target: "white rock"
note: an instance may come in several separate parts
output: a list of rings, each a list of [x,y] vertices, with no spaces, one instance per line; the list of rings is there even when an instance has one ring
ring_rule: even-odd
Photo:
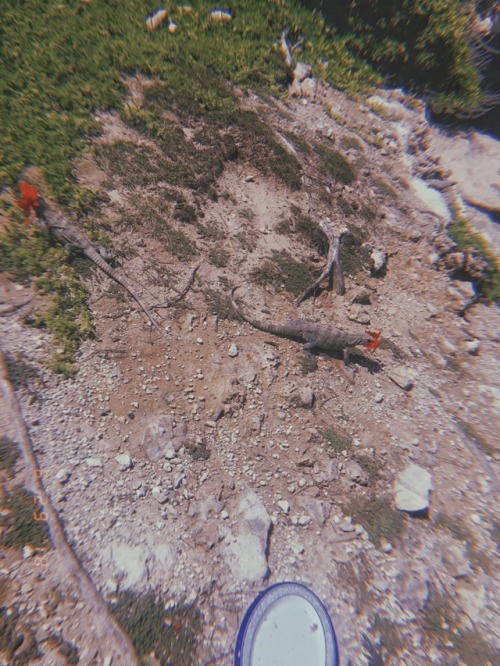
[[[89,457],[91,458],[85,458],[85,463],[90,467],[103,467],[102,461],[98,458]]]
[[[428,471],[411,462],[405,469],[397,475],[394,484],[395,501],[397,509],[412,513],[426,510],[429,505],[429,494],[432,487],[431,475]]]
[[[233,343],[233,344],[230,345],[228,352],[228,356],[233,357],[239,356],[238,355],[238,350],[237,345]]]
[[[69,480],[71,476],[71,475],[70,471],[64,468],[62,468],[56,473],[55,477],[58,482],[62,484],[66,484]]]
[[[120,454],[115,457],[116,462],[122,467],[126,469],[127,469],[131,468],[132,464],[132,460],[128,454]]]
[[[276,502],[279,507],[283,512],[283,513],[288,514],[290,510],[290,504],[285,500],[280,500]]]
[[[111,566],[113,576],[120,574],[124,577],[121,583],[121,589],[127,589],[137,587],[141,587],[148,580],[149,576],[148,564],[150,557],[148,550],[145,546],[131,546],[125,543],[115,541],[103,549],[103,561]]]
[[[384,398],[384,394],[380,392],[379,392],[375,395],[374,399],[376,403],[380,403],[382,402]]]
[[[376,274],[382,271],[385,266],[387,259],[387,254],[385,251],[377,249],[373,249],[370,256],[372,264],[371,269],[372,274]]]
[[[479,340],[475,339],[475,340],[465,342],[465,347],[467,351],[467,353],[474,356],[478,354],[479,351],[481,346],[481,342]]]
[[[415,372],[410,368],[400,367],[396,368],[389,373],[389,378],[396,384],[405,391],[409,391],[414,386]]]

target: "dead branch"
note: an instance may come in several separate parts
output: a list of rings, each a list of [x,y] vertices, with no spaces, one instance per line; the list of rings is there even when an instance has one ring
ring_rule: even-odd
[[[12,313],[28,304],[33,300],[33,296],[28,299],[22,302],[0,308],[0,316],[3,316]]]
[[[0,415],[7,415],[7,422],[22,453],[26,476],[26,485],[28,489],[37,494],[50,534],[52,542],[57,551],[66,570],[62,575],[73,580],[79,589],[81,598],[87,603],[95,618],[94,625],[101,643],[113,656],[113,661],[133,666],[138,664],[136,653],[130,640],[111,614],[86,570],[82,566],[67,540],[60,520],[40,480],[40,472],[26,425],[13,387],[11,383],[4,354],[0,350],[0,403],[4,409]],[[1,417],[0,426],[5,421]]]
[[[347,229],[342,229],[337,236],[324,220],[319,220],[318,223],[327,237],[329,242],[329,248],[326,267],[318,279],[296,298],[295,305],[299,305],[319,288],[322,281],[327,277],[329,278],[329,285],[335,284],[336,293],[340,295],[345,295],[345,284],[342,266],[340,259],[340,245],[342,236],[347,233]]]
[[[190,289],[193,283],[197,272],[200,267],[202,262],[201,261],[198,265],[193,268],[190,275],[186,285],[182,291],[176,296],[172,299],[163,304],[154,306],[152,309],[168,308],[171,307],[178,302],[183,299]]]

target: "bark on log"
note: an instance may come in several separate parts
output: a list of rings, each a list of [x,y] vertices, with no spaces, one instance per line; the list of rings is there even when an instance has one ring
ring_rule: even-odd
[[[322,281],[327,277],[329,278],[329,288],[335,285],[336,293],[340,295],[345,295],[345,284],[343,271],[340,259],[340,246],[342,237],[348,230],[343,228],[337,235],[333,230],[323,219],[317,222],[327,237],[329,242],[329,248],[326,266],[319,278],[302,293],[298,297],[295,302],[298,307],[301,303],[318,289]]]

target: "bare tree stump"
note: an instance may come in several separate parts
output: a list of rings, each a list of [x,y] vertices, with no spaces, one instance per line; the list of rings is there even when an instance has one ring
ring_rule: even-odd
[[[342,236],[348,231],[345,227],[337,235],[333,230],[324,220],[318,220],[319,225],[327,237],[329,242],[329,247],[326,266],[319,278],[302,293],[298,297],[295,302],[295,305],[299,305],[319,288],[322,281],[327,277],[329,278],[329,288],[335,285],[336,293],[340,295],[345,295],[345,284],[343,271],[340,259],[340,247]]]

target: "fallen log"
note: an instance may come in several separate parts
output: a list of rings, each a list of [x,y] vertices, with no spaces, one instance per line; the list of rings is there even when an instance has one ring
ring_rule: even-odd
[[[340,259],[340,247],[342,236],[348,231],[345,227],[337,235],[334,231],[324,220],[318,220],[318,224],[324,232],[328,239],[329,247],[326,266],[318,279],[296,298],[295,305],[299,305],[317,290],[324,279],[328,277],[330,290],[335,284],[336,293],[340,295],[345,295],[345,284],[343,271]]]

